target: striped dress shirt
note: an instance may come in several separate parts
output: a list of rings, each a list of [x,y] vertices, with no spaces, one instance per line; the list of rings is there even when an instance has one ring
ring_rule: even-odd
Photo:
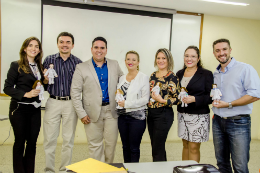
[[[82,61],[74,55],[70,54],[70,57],[65,61],[61,58],[59,53],[51,55],[50,55],[45,58],[43,65],[44,69],[49,69],[49,66],[51,63],[54,64],[54,69],[56,72],[58,76],[54,78],[54,84],[48,85],[47,91],[48,91],[50,95],[58,96],[61,97],[70,96],[70,92],[72,80],[73,75],[77,64],[82,63]]]

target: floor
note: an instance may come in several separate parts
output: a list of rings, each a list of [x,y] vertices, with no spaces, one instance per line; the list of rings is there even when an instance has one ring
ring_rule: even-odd
[[[0,147],[0,172],[5,173],[12,173],[12,145],[4,145]],[[251,145],[250,153],[249,172],[252,173],[258,173],[260,168],[260,140],[252,140]],[[214,149],[212,140],[205,143],[202,143],[201,148],[201,163],[206,163],[211,164],[216,166],[216,160],[214,154]],[[167,142],[166,145],[167,157],[169,161],[181,160],[182,145],[181,141],[177,141],[173,142]],[[74,145],[72,162],[74,163],[88,158],[87,144],[77,144]],[[35,173],[42,173],[44,168],[45,162],[45,157],[42,145],[38,145],[37,150],[36,160]],[[152,162],[150,143],[141,143],[141,155],[140,162]],[[115,163],[119,163],[123,161],[122,148],[121,143],[118,143],[116,149],[116,153],[114,161]],[[61,158],[60,151],[61,153],[61,144],[58,144],[56,151],[56,162],[55,160],[56,168],[56,172],[58,173],[58,169]]]

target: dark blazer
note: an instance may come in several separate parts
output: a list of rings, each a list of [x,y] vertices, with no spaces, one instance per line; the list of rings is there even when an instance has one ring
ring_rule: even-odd
[[[12,97],[11,100],[14,101],[21,102],[25,102],[30,103],[36,101],[36,102],[40,102],[38,95],[37,97],[29,98],[23,97],[26,92],[30,92],[32,89],[33,84],[34,84],[37,79],[31,70],[29,74],[26,74],[21,68],[18,73],[19,64],[18,66],[18,61],[15,61],[11,63],[10,68],[7,74],[7,78],[5,81],[4,89],[4,93]],[[41,74],[41,79],[43,83],[44,77],[42,71]]]
[[[191,79],[186,88],[188,90],[188,94],[195,97],[195,102],[188,104],[188,107],[181,107],[181,103],[177,107],[178,112],[182,113],[195,114],[206,114],[210,112],[209,107],[208,105],[212,103],[212,99],[210,96],[210,92],[212,88],[213,80],[213,76],[212,72],[203,68],[198,68],[194,75]],[[183,69],[178,71],[176,75],[179,77],[180,84],[181,86],[181,81],[184,75],[185,69]]]

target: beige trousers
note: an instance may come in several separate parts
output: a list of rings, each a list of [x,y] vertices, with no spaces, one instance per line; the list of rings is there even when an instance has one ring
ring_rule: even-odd
[[[89,155],[90,157],[103,162],[109,163],[113,163],[115,151],[118,135],[118,125],[117,123],[118,119],[113,118],[109,105],[105,106],[102,106],[100,116],[97,122],[92,122],[88,124],[84,125],[87,138],[88,142],[89,151]]]
[[[61,120],[62,122],[62,137],[63,139],[61,155],[61,164],[59,170],[60,173],[65,173],[66,171],[65,165],[66,166],[71,164],[72,152],[73,147],[74,143],[75,131],[78,119],[71,100],[63,101],[65,100],[57,100],[50,98],[47,101],[45,109],[45,114],[43,119],[44,143],[46,166],[44,171],[47,173],[55,173],[55,152],[57,143],[57,139],[59,135]]]

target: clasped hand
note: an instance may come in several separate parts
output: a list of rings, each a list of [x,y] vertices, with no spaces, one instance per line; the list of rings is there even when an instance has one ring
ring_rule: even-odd
[[[182,101],[187,104],[194,102],[195,102],[195,97],[193,96],[188,95],[190,96],[182,98]]]
[[[33,89],[29,92],[25,93],[24,97],[30,98],[38,96],[41,90],[39,89]]]
[[[163,100],[160,94],[156,95],[158,94],[155,94],[155,92],[152,92],[152,98],[156,101],[161,103]]]
[[[224,108],[229,107],[229,103],[221,100],[217,102],[219,103],[218,104],[214,104],[215,101],[213,99],[212,106],[213,106],[217,108]]]
[[[81,122],[84,124],[89,124],[91,121],[89,116],[87,115],[81,119]]]
[[[121,107],[124,107],[125,105],[125,100],[121,101],[118,101],[118,105]]]

